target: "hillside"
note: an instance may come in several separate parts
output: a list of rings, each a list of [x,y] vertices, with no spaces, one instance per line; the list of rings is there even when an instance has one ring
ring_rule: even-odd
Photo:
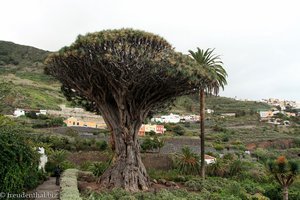
[[[4,41],[0,41],[0,66],[5,66],[10,65],[27,67],[25,66],[31,66],[36,65],[34,66],[42,65],[42,64],[44,60],[50,52],[39,49],[33,47],[21,45],[10,42]]]
[[[38,109],[59,109],[58,105],[66,102],[60,91],[60,83],[53,78],[44,74],[44,63],[43,65],[44,60],[50,52],[39,49],[33,47],[15,44],[11,42],[0,41],[0,113],[5,114],[11,114],[16,107]]]
[[[268,104],[260,102],[252,101],[239,101],[232,98],[223,97],[211,96],[207,96],[205,100],[207,100],[205,102],[206,108],[213,109],[218,115],[218,113],[237,112],[243,111],[247,113],[249,113],[255,111],[269,109],[270,107]],[[194,95],[184,96],[177,99],[174,106],[171,110],[172,112],[177,113],[185,114],[186,113],[199,113],[199,98],[198,93]]]

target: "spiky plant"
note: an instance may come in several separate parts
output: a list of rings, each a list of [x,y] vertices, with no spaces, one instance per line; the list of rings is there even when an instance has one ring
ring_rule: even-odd
[[[188,147],[183,147],[180,153],[175,154],[175,163],[180,173],[185,174],[197,174],[199,171],[200,164],[199,160],[199,156],[195,153]]]
[[[280,156],[276,159],[278,160],[270,161],[268,161],[267,164],[269,170],[273,175],[278,183],[279,183],[283,190],[283,198],[284,200],[288,200],[288,190],[289,186],[293,183],[299,173],[299,165],[297,162],[293,161],[288,161],[284,156]]]

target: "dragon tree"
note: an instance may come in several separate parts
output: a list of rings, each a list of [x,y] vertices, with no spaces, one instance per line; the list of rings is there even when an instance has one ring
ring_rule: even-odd
[[[84,36],[78,36],[77,40],[69,47],[65,47],[49,56],[46,61],[47,65],[46,72],[57,78],[62,84],[62,90],[67,99],[82,104],[86,109],[101,113],[112,135],[115,145],[115,157],[112,164],[100,178],[100,185],[108,188],[121,187],[129,191],[148,190],[150,180],[140,156],[138,137],[138,132],[144,120],[151,111],[156,110],[173,101],[177,96],[195,93],[206,83],[208,78],[194,60],[188,56],[175,51],[173,47],[164,39],[159,36],[142,31],[129,29],[121,29],[117,30],[107,30],[88,34]]]

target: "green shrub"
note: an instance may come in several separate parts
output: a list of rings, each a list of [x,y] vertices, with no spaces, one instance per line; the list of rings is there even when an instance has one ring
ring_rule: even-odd
[[[8,126],[4,125],[5,126],[0,127],[0,150],[1,148],[0,159],[1,163],[0,170],[0,192],[10,192],[17,193],[22,192],[27,189],[31,189],[39,184],[38,166],[39,160],[39,156],[37,152],[33,150],[34,148],[29,142],[23,135],[25,132],[17,127]]]
[[[45,171],[47,172],[52,176],[54,176],[54,171],[56,167],[56,164],[54,162],[48,161],[45,166]]]
[[[229,140],[229,135],[225,134],[223,135],[222,136],[222,142],[228,142]]]
[[[224,146],[221,144],[214,144],[214,148],[218,151],[220,151],[224,150]]]
[[[230,176],[234,176],[238,174],[242,171],[244,166],[243,166],[244,164],[241,160],[237,159],[239,160],[234,160],[229,166],[229,174]]]
[[[30,112],[26,112],[25,115],[27,117],[33,119],[38,119],[38,117],[35,111],[28,111]]]
[[[61,168],[63,171],[67,169],[71,169],[76,167],[75,164],[69,161],[66,160],[61,163]]]
[[[186,128],[190,128],[191,127],[191,123],[189,122],[185,122],[184,125]]]
[[[184,135],[185,131],[183,127],[180,125],[175,125],[173,128],[173,132],[177,135],[181,136]]]
[[[80,196],[80,194],[77,185],[77,180],[78,170],[74,169],[67,169],[62,175],[60,186],[61,187],[60,198],[62,200],[82,200],[82,198]]]
[[[221,132],[225,133],[229,131],[225,128],[218,125],[214,125],[216,126],[213,126],[213,131],[217,132]]]
[[[110,165],[106,162],[96,162],[92,164],[89,169],[91,170],[94,175],[94,176],[99,177],[103,174],[108,167]]]
[[[108,147],[108,146],[107,142],[103,140],[104,141],[100,141],[96,142],[96,146],[101,150],[103,151],[107,149]]]
[[[71,128],[67,128],[66,133],[65,131],[65,135],[72,137],[78,137],[79,132],[78,131]]]
[[[260,183],[253,181],[255,180],[246,179],[242,181],[241,184],[245,189],[247,192],[248,193],[254,195],[258,193],[262,193],[261,194],[265,193],[265,190],[261,184],[260,186]]]
[[[281,189],[278,185],[272,184],[268,184],[264,186],[264,191],[265,189],[264,195],[271,199],[272,200],[282,200],[282,196],[281,192],[282,193]]]
[[[114,195],[109,194],[102,192],[104,193],[93,193],[88,196],[87,200],[114,200],[116,199],[112,196]]]
[[[124,196],[118,199],[123,200],[137,200],[134,196],[130,195],[125,195],[127,196]]]
[[[156,179],[156,180],[160,179],[164,179],[170,181],[181,182],[185,182],[193,177],[192,175],[181,175],[178,169],[173,169],[165,171],[166,170],[149,169],[147,171],[149,175],[152,179]]]
[[[143,152],[147,152],[149,151],[153,152],[154,150],[158,150],[159,153],[160,149],[164,146],[164,140],[162,140],[162,139],[155,135],[154,137],[150,137],[148,136],[146,137],[141,145],[141,148]]]
[[[119,188],[114,188],[113,190],[112,188],[111,194],[116,198],[114,199],[119,199],[124,196],[129,195],[131,194],[123,189]]]
[[[80,170],[87,171],[91,170],[90,169],[93,164],[91,161],[86,161],[82,163],[81,162],[80,169]]]
[[[184,183],[186,184],[183,184],[191,190],[194,191],[201,191],[204,187],[204,181],[200,179],[194,179],[190,180]]]

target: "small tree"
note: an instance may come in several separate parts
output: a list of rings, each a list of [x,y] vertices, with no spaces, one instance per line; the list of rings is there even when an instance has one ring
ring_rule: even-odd
[[[151,152],[155,150],[159,150],[157,151],[160,152],[160,150],[164,145],[164,140],[163,140],[160,138],[156,136],[149,136],[151,137],[146,137],[142,144],[141,145],[142,150],[146,152],[148,151],[152,151]]]
[[[299,165],[297,162],[293,161],[287,161],[287,160],[284,156],[280,156],[274,161],[270,161],[267,163],[269,171],[273,174],[277,182],[279,183],[283,190],[283,198],[284,200],[288,200],[288,188],[294,181],[299,173]]]

